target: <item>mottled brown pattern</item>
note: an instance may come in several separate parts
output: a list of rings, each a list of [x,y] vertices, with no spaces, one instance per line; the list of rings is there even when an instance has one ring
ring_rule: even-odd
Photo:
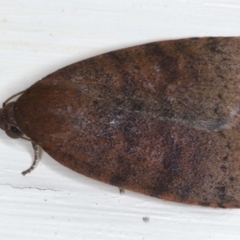
[[[111,52],[73,64],[47,76],[27,89],[14,104],[14,116],[19,129],[33,141],[38,144],[57,161],[74,170],[89,177],[124,188],[168,200],[214,207],[240,207],[240,131],[239,127],[240,97],[240,37],[232,38],[197,38],[158,42]],[[5,118],[1,116],[2,123]]]

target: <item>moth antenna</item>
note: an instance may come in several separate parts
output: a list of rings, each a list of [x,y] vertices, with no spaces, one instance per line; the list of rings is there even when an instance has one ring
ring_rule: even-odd
[[[10,100],[21,94],[25,92],[26,91],[22,91],[20,92],[19,92],[13,95],[9,98],[3,103],[3,107],[5,107]]]
[[[32,142],[32,144],[34,152],[34,160],[31,166],[26,170],[22,172],[22,176],[23,174],[24,176],[29,173],[33,171],[36,167],[39,161],[40,161],[39,152],[39,145],[34,142]]]

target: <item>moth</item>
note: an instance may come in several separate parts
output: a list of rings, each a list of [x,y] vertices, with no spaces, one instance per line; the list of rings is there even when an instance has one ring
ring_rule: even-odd
[[[33,164],[23,175],[34,169],[39,158],[38,153],[39,146],[61,164],[79,173],[94,179],[120,187],[170,201],[216,207],[240,207],[240,127],[239,123],[240,103],[240,37],[207,37],[205,38],[192,38],[155,42],[110,52],[75,63],[59,70],[38,81],[27,89],[5,101],[0,112],[0,126],[10,138],[27,138],[33,145],[35,155]],[[17,101],[12,100],[18,95]]]

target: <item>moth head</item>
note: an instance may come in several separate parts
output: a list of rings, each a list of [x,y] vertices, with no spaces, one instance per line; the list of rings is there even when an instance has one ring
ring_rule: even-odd
[[[23,135],[22,131],[19,128],[15,120],[14,115],[14,106],[15,102],[10,102],[6,104],[0,110],[0,128],[4,130],[9,137],[14,138],[21,138]]]

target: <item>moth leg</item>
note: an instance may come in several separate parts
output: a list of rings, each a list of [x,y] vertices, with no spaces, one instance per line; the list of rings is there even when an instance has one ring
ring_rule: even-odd
[[[34,151],[34,160],[31,166],[26,170],[21,173],[24,175],[24,176],[29,173],[33,171],[36,167],[39,161],[40,161],[39,152],[39,145],[34,142],[32,142],[32,146]]]

